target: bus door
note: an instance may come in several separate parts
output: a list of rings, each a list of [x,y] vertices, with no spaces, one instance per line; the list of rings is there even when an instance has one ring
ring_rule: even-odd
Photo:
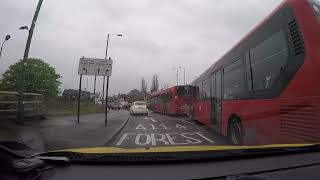
[[[222,116],[222,70],[220,69],[211,75],[211,118],[211,125],[212,129],[218,132],[220,132],[221,128]]]

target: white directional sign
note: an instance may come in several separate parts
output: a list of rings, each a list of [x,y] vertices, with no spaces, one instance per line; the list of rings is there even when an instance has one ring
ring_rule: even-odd
[[[79,62],[79,66],[78,73],[80,75],[86,75],[105,76],[111,76],[112,72],[112,65],[113,61],[110,59],[103,59],[85,58],[81,58]]]

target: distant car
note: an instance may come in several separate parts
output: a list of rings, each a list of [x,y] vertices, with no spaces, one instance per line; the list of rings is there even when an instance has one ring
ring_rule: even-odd
[[[121,104],[118,102],[112,102],[108,104],[108,108],[112,110],[120,110],[121,108]]]
[[[130,108],[129,113],[130,111],[130,115],[144,115],[148,116],[148,111],[147,107],[146,102],[142,101],[138,101],[134,102]]]

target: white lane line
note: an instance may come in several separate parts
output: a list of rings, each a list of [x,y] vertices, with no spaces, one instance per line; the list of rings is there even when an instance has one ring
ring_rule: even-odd
[[[151,118],[144,118],[144,120],[149,120],[155,123],[157,122],[155,119]]]
[[[176,118],[174,119],[180,120],[186,123],[193,124],[193,123],[180,118]]]

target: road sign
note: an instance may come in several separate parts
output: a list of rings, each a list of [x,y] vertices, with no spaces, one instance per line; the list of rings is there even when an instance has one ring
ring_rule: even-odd
[[[111,76],[112,72],[112,65],[113,61],[110,59],[104,59],[86,58],[81,58],[79,62],[79,66],[78,73],[80,75],[86,75],[105,76]]]

